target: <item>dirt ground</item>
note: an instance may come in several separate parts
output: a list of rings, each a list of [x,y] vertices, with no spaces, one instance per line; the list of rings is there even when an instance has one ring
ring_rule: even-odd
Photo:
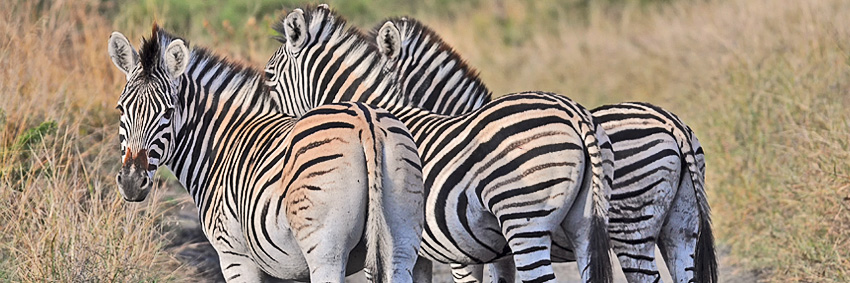
[[[197,210],[187,195],[176,196],[183,203],[172,217],[175,229],[175,236],[172,244],[166,249],[172,253],[182,262],[191,268],[196,268],[204,279],[209,282],[224,282],[215,251],[207,241],[199,226]],[[728,264],[725,258],[726,252],[719,252],[720,270],[720,282],[731,283],[740,283],[757,282],[758,278],[757,272],[744,270]],[[575,263],[556,263],[555,270],[559,282],[581,282]],[[437,263],[434,266],[434,283],[445,283],[452,282],[449,266]],[[363,283],[367,282],[361,272],[347,277],[346,282],[355,283]],[[615,283],[622,283],[627,281],[619,269],[619,264],[615,262],[614,269]],[[660,267],[664,282],[672,282],[666,267],[662,263]],[[660,253],[656,250],[656,258],[661,259]],[[485,278],[489,278],[487,270],[485,270]]]

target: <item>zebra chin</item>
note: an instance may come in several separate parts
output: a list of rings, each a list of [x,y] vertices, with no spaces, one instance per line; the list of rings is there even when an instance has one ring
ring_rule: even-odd
[[[152,187],[152,182],[147,171],[135,170],[121,170],[117,176],[117,180],[119,191],[125,201],[130,202],[140,202],[145,200]]]

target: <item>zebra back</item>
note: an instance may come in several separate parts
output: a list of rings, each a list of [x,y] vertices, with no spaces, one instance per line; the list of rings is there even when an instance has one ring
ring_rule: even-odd
[[[316,106],[335,102],[348,101],[362,102],[384,108],[390,105],[400,105],[406,103],[403,96],[397,95],[395,74],[389,71],[385,59],[380,56],[376,47],[355,27],[349,27],[344,19],[324,5],[314,7],[294,10],[274,24],[273,28],[283,36],[276,37],[282,44],[268,62],[265,69],[267,86],[271,87],[270,94],[272,100],[279,105],[282,112],[299,117]]]
[[[369,34],[384,58],[393,64],[398,77],[401,94],[409,100],[411,105],[443,115],[460,115],[479,108],[491,100],[492,93],[480,80],[476,71],[448,44],[428,26],[412,18],[403,17],[390,19],[372,29]]]

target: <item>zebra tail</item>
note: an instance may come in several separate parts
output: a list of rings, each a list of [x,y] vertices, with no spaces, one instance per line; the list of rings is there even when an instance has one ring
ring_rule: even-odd
[[[585,110],[586,116],[590,123],[585,122],[584,137],[584,141],[592,171],[591,183],[592,191],[592,213],[590,245],[590,278],[593,283],[609,283],[613,281],[612,266],[609,252],[610,242],[607,228],[608,222],[608,199],[611,189],[613,170],[613,151],[610,141],[601,126],[592,122],[592,116]]]
[[[364,266],[371,282],[389,282],[392,275],[392,270],[386,270],[392,263],[393,242],[383,207],[383,173],[385,168],[383,151],[384,139],[373,127],[369,127],[373,130],[364,130],[361,135],[367,166],[368,204],[365,236],[367,252]]]
[[[697,283],[710,283],[717,282],[718,270],[713,234],[711,228],[710,209],[705,191],[705,187],[704,164],[705,164],[703,151],[696,136],[689,127],[685,126],[688,135],[682,138],[690,137],[686,144],[682,141],[677,142],[683,147],[688,146],[682,150],[689,173],[691,177],[696,198],[699,216],[698,235],[694,259],[694,277]]]

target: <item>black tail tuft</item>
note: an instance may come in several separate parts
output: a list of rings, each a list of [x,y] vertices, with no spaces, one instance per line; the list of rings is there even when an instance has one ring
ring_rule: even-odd
[[[700,214],[699,233],[696,245],[695,257],[694,261],[695,265],[694,275],[697,283],[711,283],[718,282],[718,266],[715,252],[714,239],[711,227],[711,223],[707,215]]]
[[[591,233],[590,244],[591,248],[590,261],[590,276],[591,282],[598,283],[611,283],[613,278],[612,271],[612,266],[609,252],[610,244],[609,235],[607,231],[607,226],[603,218],[595,216],[591,223]]]

